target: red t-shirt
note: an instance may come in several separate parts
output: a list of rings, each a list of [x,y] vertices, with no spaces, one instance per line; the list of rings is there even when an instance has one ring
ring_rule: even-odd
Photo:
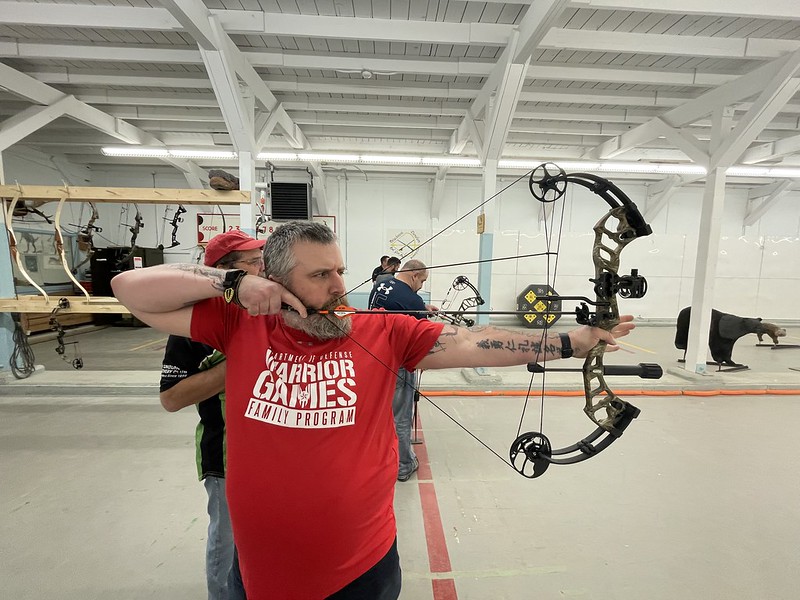
[[[391,405],[396,379],[392,372],[403,366],[411,370],[429,352],[444,325],[401,315],[353,315],[351,336],[323,342],[286,326],[280,316],[253,317],[217,298],[194,305],[191,337],[218,349],[227,356],[226,395],[227,457],[227,495],[244,584],[249,600],[276,599],[318,600],[332,594],[363,574],[387,553],[396,535],[393,500],[398,461],[396,435]]]

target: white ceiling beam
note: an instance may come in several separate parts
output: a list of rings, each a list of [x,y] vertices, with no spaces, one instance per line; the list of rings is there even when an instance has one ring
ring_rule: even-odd
[[[739,59],[772,59],[797,49],[800,45],[800,41],[785,39],[745,38],[640,33],[630,32],[553,28],[544,36],[539,48],[580,50],[594,52],[642,53],[672,56],[689,56]]]
[[[492,94],[505,97],[503,109],[509,122],[520,98],[520,89],[527,70],[532,52],[566,7],[568,0],[541,0],[530,6],[491,72],[485,80],[481,89],[469,108],[455,134],[462,137],[469,133],[468,118],[473,120],[480,117],[485,110]],[[491,140],[494,149],[497,144],[497,135],[504,137],[502,133],[495,130],[493,123],[487,131],[490,137],[482,141],[476,138],[475,143],[485,152],[488,144]],[[506,106],[509,98],[501,88],[506,83],[513,85],[513,106]],[[463,145],[459,139],[457,144],[451,143],[451,154],[460,147],[463,151]],[[517,65],[512,82],[509,78],[509,65]],[[492,123],[493,119],[489,118],[487,122]]]
[[[171,91],[167,92],[161,91],[150,91],[144,92],[128,90],[113,90],[99,88],[95,89],[84,89],[74,94],[78,100],[91,104],[104,104],[127,105],[138,107],[156,106],[161,107],[176,106],[184,108],[218,108],[216,97],[211,93],[195,93]]]
[[[245,100],[241,91],[238,78],[229,58],[226,43],[227,35],[221,28],[217,19],[212,16],[208,19],[214,39],[216,50],[206,50],[200,46],[200,51],[228,130],[235,149],[239,152],[248,152],[254,157],[257,153],[254,136],[254,115],[252,109]]]
[[[690,160],[697,164],[707,166],[709,159],[709,152],[708,143],[702,142],[693,135],[686,129],[679,130],[666,124],[661,119],[657,118],[654,121],[661,124],[661,134],[671,143],[680,150],[685,153]]]
[[[505,66],[502,78],[494,95],[490,100],[489,108],[485,113],[485,133],[482,150],[480,154],[484,162],[488,160],[498,160],[502,154],[524,81],[526,72],[529,66],[530,54],[521,62],[512,62],[511,57],[516,55],[519,34],[516,30],[509,44],[510,51],[508,61]]]
[[[745,151],[740,162],[744,164],[755,164],[760,162],[769,161],[791,155],[800,151],[800,134],[792,136],[750,148]]]
[[[748,191],[748,202],[760,198],[767,197],[773,195],[775,191],[780,189],[784,181],[779,180],[766,184],[759,185],[751,187]]]
[[[477,97],[479,87],[475,85],[426,82],[349,80],[326,78],[299,79],[277,76],[267,76],[262,83],[276,92],[293,94],[305,92],[386,96],[400,96],[451,99],[468,99]],[[136,71],[128,72],[49,68],[29,70],[29,75],[40,82],[55,85],[91,86],[104,85],[125,87],[138,86],[169,88],[212,88],[208,78],[189,73],[182,75],[178,73],[147,73]],[[695,99],[687,94],[576,88],[550,88],[529,86],[524,88],[520,95],[520,102],[542,102],[615,105],[635,107],[635,109],[681,107]],[[800,102],[785,105],[782,112],[800,114]],[[736,109],[749,107],[748,102],[739,102]],[[697,111],[691,106],[692,118]],[[700,114],[698,119],[706,115]]]
[[[751,71],[733,80],[707,92],[695,99],[665,113],[662,117],[664,121],[673,126],[679,127],[693,122],[702,117],[706,117],[719,106],[727,106],[749,98],[759,93],[771,82],[794,54],[790,53],[782,56]]]
[[[64,114],[71,103],[75,102],[74,96],[66,96],[47,106],[41,106],[35,105],[12,116],[0,123],[0,153]]]
[[[257,33],[279,36],[293,36],[311,38],[330,38],[333,31],[337,39],[356,40],[377,40],[390,42],[429,43],[492,45],[500,46],[505,45],[513,29],[512,25],[484,23],[450,23],[438,21],[429,21],[389,19],[282,14],[269,13],[265,15],[263,28]]]
[[[654,3],[650,0],[573,0],[573,6],[585,8],[664,13],[683,15],[715,15],[733,17],[745,17],[763,19],[781,19],[798,20],[797,4],[794,0],[763,0],[757,4],[747,0],[727,0],[723,4],[716,0],[671,0],[667,3],[661,4]]]
[[[488,59],[460,58],[412,58],[362,54],[354,56],[348,53],[325,53],[252,49],[245,49],[241,53],[252,67],[291,69],[322,69],[352,71],[368,70],[378,73],[402,73],[450,76],[489,76],[493,71],[496,61]],[[73,44],[40,42],[19,42],[5,38],[0,40],[0,57],[9,58],[74,60],[146,63],[164,63],[199,64],[203,62],[201,53],[194,49],[170,48],[155,48],[140,44],[122,46]],[[671,71],[664,69],[645,69],[562,63],[542,64],[530,65],[526,75],[526,79],[571,79],[579,81],[589,81],[690,86],[716,86],[735,79],[735,75],[724,73],[701,73],[696,70],[684,71]]]
[[[232,34],[260,34],[314,38],[330,38],[333,30],[337,39],[367,39],[404,42],[494,45],[505,45],[512,30],[513,25],[484,23],[451,23],[428,21],[284,14],[242,10],[212,10],[212,14],[218,16],[225,30]],[[21,4],[7,1],[0,3],[0,23],[10,25],[65,27],[87,27],[103,29],[178,31],[185,27],[165,8],[145,8],[80,5],[61,5],[54,3]]]
[[[212,14],[218,15],[225,30],[233,34],[261,34],[315,38],[329,38],[334,30],[338,39],[367,39],[390,42],[506,45],[514,25],[483,23],[454,23],[408,20],[285,14],[257,11],[211,9]],[[750,38],[744,55],[740,54],[744,40],[740,38],[714,38],[699,36],[674,36],[588,30],[554,29],[547,34],[539,46],[550,48],[567,48],[602,51],[650,51],[650,39],[658,44],[651,51],[664,54],[765,58],[795,49],[788,47],[779,50],[775,43],[798,43],[791,40],[768,40]],[[168,31],[179,31],[183,27],[166,9],[158,8],[46,3],[23,3],[4,1],[0,3],[0,23],[10,25]],[[660,7],[645,0],[638,0],[641,10],[682,14],[716,14],[724,16],[747,16],[759,18],[797,19],[797,13],[791,0],[749,6],[748,14],[742,14],[742,6],[720,5],[707,0],[698,8],[696,3],[684,0],[687,8],[677,9],[672,3]],[[601,1],[576,0],[572,5],[606,8]],[[638,10],[626,1],[607,4],[625,4],[619,10]],[[763,43],[773,47],[765,51],[757,48]],[[588,39],[596,39],[595,45],[589,46]],[[637,36],[647,36],[643,44]]]
[[[779,183],[775,189],[762,201],[756,205],[752,197],[748,202],[748,207],[743,222],[744,226],[750,226],[754,224],[781,200],[792,188],[795,182],[791,180],[786,180]]]
[[[490,94],[496,91],[504,74],[505,66],[509,60],[513,63],[521,63],[527,61],[535,48],[544,35],[553,25],[556,19],[567,5],[567,0],[542,0],[530,6],[522,20],[517,27],[519,33],[517,45],[513,50],[507,45],[482,87],[480,92],[469,109],[473,117],[479,117],[487,104]]]
[[[800,87],[800,80],[797,76],[800,66],[800,48],[789,55],[777,73],[761,92],[751,108],[739,121],[721,145],[712,153],[709,166],[729,166],[739,159],[744,152],[762,130],[778,113],[783,106],[793,97]]]
[[[221,27],[216,32],[209,23],[210,13],[201,0],[161,0],[170,13],[183,24],[201,48],[210,51],[220,51],[225,53],[226,59],[230,61],[235,72],[250,88],[257,100],[270,112],[275,111],[279,113],[278,125],[283,131],[290,145],[299,149],[308,147],[308,143],[299,127],[294,123],[263,80]]]
[[[795,54],[789,54],[764,65],[744,75],[733,81],[716,88],[680,106],[665,112],[663,116],[641,125],[627,133],[612,139],[587,152],[587,156],[594,158],[606,158],[619,155],[660,135],[662,131],[661,121],[672,127],[680,127],[708,115],[720,106],[725,106],[734,102],[748,98],[763,90]]]
[[[127,143],[151,145],[164,145],[159,139],[145,131],[134,126],[121,119],[116,118],[83,102],[74,99],[66,103],[66,115],[104,133]],[[50,105],[68,96],[0,62],[0,81],[5,89],[34,103]],[[202,186],[201,181],[197,179],[200,172],[199,167],[191,161],[176,159],[163,159],[182,171],[194,175],[191,186]]]

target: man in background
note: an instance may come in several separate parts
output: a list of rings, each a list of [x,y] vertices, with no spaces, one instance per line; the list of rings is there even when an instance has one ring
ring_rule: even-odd
[[[383,255],[380,259],[380,265],[373,270],[372,275],[372,281],[375,282],[377,277],[383,273],[387,267],[388,261],[390,257],[387,255]]]
[[[432,311],[437,311],[438,307],[426,305],[418,293],[428,278],[427,266],[421,261],[412,259],[406,262],[398,272],[394,272],[384,281],[375,284],[369,299],[369,308],[396,311],[408,311],[408,315],[421,319],[427,318]],[[403,482],[408,481],[413,473],[418,469],[419,464],[411,443],[411,435],[415,392],[417,379],[415,370],[409,371],[400,366],[398,373],[393,401],[393,412],[398,442],[399,465],[397,480]]]
[[[383,272],[375,278],[375,284],[379,284],[392,278],[399,269],[401,264],[401,260],[397,257],[390,257],[387,261],[387,265]]]
[[[168,340],[162,366],[160,389],[161,404],[169,413],[196,404],[200,419],[195,436],[198,476],[207,490],[209,522],[206,555],[206,574],[209,600],[224,600],[241,597],[229,592],[228,579],[233,559],[234,546],[225,488],[225,383],[226,365],[225,356],[213,348],[185,337],[170,335]],[[237,230],[215,236],[208,242],[204,257],[204,265],[226,270],[240,269],[252,275],[264,275],[262,248],[267,240],[257,240]]]

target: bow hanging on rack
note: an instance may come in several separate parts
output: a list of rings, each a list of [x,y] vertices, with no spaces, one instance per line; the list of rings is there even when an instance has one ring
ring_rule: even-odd
[[[460,304],[458,309],[452,314],[445,312],[440,313],[438,311],[435,315],[443,320],[457,326],[463,324],[470,328],[475,324],[475,320],[465,316],[465,312],[473,308],[486,304],[479,291],[469,280],[466,276],[457,276],[448,290],[442,303],[442,309],[447,309],[451,301],[449,296],[453,292],[459,292],[468,289],[472,291],[474,295],[463,299]]]
[[[172,228],[170,245],[166,248],[173,248],[181,244],[177,239],[177,234],[180,224],[184,222],[183,216],[187,211],[183,205],[179,204],[175,210],[171,219],[163,218]],[[163,229],[162,231],[162,241],[163,239]],[[164,248],[162,243],[161,248]]]
[[[595,240],[592,248],[594,300],[584,296],[548,295],[548,301],[572,300],[581,303],[572,311],[552,311],[548,314],[573,314],[578,323],[611,331],[620,323],[616,296],[633,299],[643,297],[647,290],[647,281],[634,268],[629,275],[619,274],[620,253],[630,242],[653,233],[635,204],[616,186],[606,179],[589,173],[568,173],[551,163],[545,163],[517,180],[482,203],[418,246],[415,251],[502,193],[527,176],[530,193],[541,203],[552,203],[564,197],[568,184],[576,184],[586,188],[604,200],[611,208],[594,225]],[[574,464],[591,458],[610,446],[640,413],[639,409],[621,398],[608,385],[604,376],[638,376],[642,378],[661,378],[662,371],[660,365],[644,364],[633,366],[603,365],[606,343],[601,341],[588,354],[581,369],[585,399],[584,413],[597,426],[592,433],[576,443],[554,449],[549,439],[540,431],[520,432],[535,373],[542,373],[542,405],[544,401],[544,374],[550,371],[578,371],[578,369],[556,369],[534,363],[528,363],[528,371],[532,373],[528,396],[525,400],[516,439],[511,445],[507,459],[494,450],[427,396],[420,394],[444,415],[515,471],[530,479],[543,474],[551,464]],[[311,311],[343,318],[364,312],[344,306],[328,311]],[[559,254],[550,250],[551,241],[548,234],[548,251],[527,256],[543,256],[549,260]],[[521,311],[485,311],[465,314],[519,314]],[[542,340],[546,336],[549,326],[544,326]],[[428,269],[453,265],[432,265]],[[360,346],[368,352],[367,348],[351,337]],[[385,367],[397,375],[390,367],[379,361]],[[480,260],[457,264],[474,264]],[[512,257],[491,260],[506,260]]]
[[[131,234],[131,238],[129,243],[130,249],[126,254],[117,261],[117,267],[125,267],[137,249],[136,243],[140,230],[145,227],[143,219],[138,205],[134,203],[136,210],[136,212],[133,225],[123,224],[128,227]]]
[[[94,233],[102,233],[103,229],[95,225],[96,222],[99,218],[99,213],[97,207],[93,202],[88,202],[92,212],[85,226],[69,224],[78,228],[77,239],[77,245],[79,250],[85,253],[84,258],[77,264],[72,269],[73,274],[77,273],[81,266],[89,262],[96,249],[93,239]]]
[[[78,347],[79,342],[75,341],[67,343],[64,342],[65,335],[65,331],[59,322],[57,317],[58,313],[61,309],[69,308],[69,301],[65,298],[60,298],[56,307],[50,314],[49,323],[51,330],[56,332],[57,345],[56,351],[63,360],[68,363],[76,370],[82,369],[84,365],[82,357],[80,355]],[[70,360],[66,355],[66,346],[70,344],[73,348],[73,358]]]

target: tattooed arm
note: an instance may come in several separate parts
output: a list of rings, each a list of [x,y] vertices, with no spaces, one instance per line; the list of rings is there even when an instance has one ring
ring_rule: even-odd
[[[427,356],[417,366],[422,369],[438,368],[517,365],[535,361],[555,360],[561,357],[561,341],[557,333],[549,332],[544,338],[540,332],[526,332],[479,326],[468,328],[445,325],[441,334]],[[580,327],[568,332],[575,358],[583,358],[601,339],[609,344],[608,351],[616,351],[615,338],[627,335],[635,326],[630,315],[624,315],[612,332],[586,326]]]
[[[223,282],[227,271],[204,266],[184,264],[169,264],[122,272],[112,280],[112,287],[117,298],[139,319],[151,326],[165,332],[188,337],[190,333],[192,305],[202,300],[223,295]],[[241,280],[238,290],[238,298],[251,314],[276,314],[284,302],[292,306],[305,317],[305,310],[301,302],[280,284],[255,275],[247,275]]]

